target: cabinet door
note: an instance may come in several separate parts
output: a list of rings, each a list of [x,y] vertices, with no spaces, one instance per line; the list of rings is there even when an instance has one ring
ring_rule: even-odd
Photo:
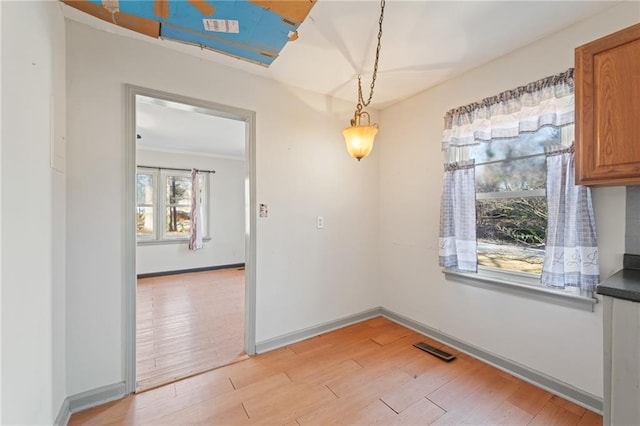
[[[576,48],[575,55],[576,134],[576,183],[584,185],[619,185],[640,183],[640,23]]]

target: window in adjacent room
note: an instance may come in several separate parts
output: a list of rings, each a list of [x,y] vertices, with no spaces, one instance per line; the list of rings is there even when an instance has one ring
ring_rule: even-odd
[[[137,201],[136,220],[138,241],[165,241],[188,240],[191,230],[192,186],[190,172],[158,169],[137,168]],[[200,191],[198,195],[202,201],[203,227],[205,239],[208,235],[208,213],[209,209],[208,200],[208,181],[206,173],[198,173]]]
[[[156,192],[158,174],[156,170],[138,170],[136,178],[137,187],[136,224],[137,236],[139,240],[147,240],[156,239],[156,204],[157,196]]]

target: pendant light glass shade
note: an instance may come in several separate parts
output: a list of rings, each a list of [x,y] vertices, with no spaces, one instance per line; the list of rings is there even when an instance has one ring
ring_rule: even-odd
[[[346,128],[342,132],[345,139],[348,153],[359,161],[370,153],[373,147],[374,139],[378,131],[377,126],[373,125],[362,126],[358,125],[354,125]]]

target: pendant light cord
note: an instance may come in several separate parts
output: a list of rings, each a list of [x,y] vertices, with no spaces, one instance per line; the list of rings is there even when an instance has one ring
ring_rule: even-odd
[[[361,77],[362,76],[358,75],[358,105],[366,107],[370,104],[373,96],[375,83],[377,77],[378,65],[381,47],[382,30],[383,24],[384,12],[385,4],[385,0],[381,0],[381,11],[379,21],[379,30],[377,40],[377,44],[375,60],[373,73],[368,100],[365,103],[362,92]]]

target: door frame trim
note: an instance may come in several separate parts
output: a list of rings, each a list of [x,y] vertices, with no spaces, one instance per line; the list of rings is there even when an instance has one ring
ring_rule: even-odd
[[[245,280],[244,350],[249,355],[255,355],[256,343],[255,333],[256,303],[256,218],[256,112],[189,97],[128,84],[124,84],[124,91],[124,161],[124,188],[123,193],[125,197],[123,204],[124,230],[123,264],[124,330],[124,372],[126,393],[134,393],[136,386],[136,262],[135,211],[136,136],[136,96],[141,95],[169,101],[178,102],[213,111],[217,116],[245,122]]]

